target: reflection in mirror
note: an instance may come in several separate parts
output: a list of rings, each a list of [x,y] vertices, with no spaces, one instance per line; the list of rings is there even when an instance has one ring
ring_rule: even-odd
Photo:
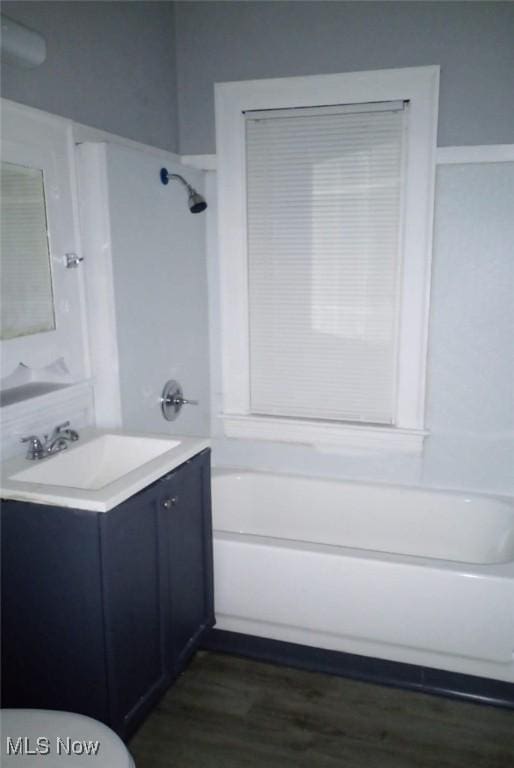
[[[55,320],[44,188],[43,171],[2,161],[1,166],[1,197],[0,201],[1,247],[0,278],[1,287],[0,338],[4,340],[55,329]]]

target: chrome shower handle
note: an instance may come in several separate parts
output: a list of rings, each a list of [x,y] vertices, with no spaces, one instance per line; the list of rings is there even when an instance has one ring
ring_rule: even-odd
[[[198,405],[199,401],[197,400],[192,400],[185,398],[182,396],[177,396],[172,399],[168,398],[167,401],[170,404],[176,405],[181,407],[181,406],[189,404],[194,405]]]
[[[168,380],[164,386],[160,400],[162,413],[165,419],[169,421],[176,419],[181,409],[185,405],[198,405],[198,400],[189,399],[184,397],[181,385],[176,380]]]

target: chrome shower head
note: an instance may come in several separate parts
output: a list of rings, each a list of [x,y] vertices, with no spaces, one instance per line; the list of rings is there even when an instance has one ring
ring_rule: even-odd
[[[198,213],[203,212],[207,208],[207,204],[203,196],[198,193],[194,189],[190,188],[188,199],[189,210],[193,213]]]
[[[191,213],[198,213],[202,212],[207,208],[207,204],[203,196],[196,191],[181,175],[173,173],[169,173],[166,168],[161,168],[160,177],[162,184],[167,185],[170,180],[175,179],[180,181],[185,186],[188,191],[188,205]]]

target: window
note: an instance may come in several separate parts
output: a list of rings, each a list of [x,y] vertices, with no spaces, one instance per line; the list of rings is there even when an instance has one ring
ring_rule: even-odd
[[[424,400],[438,74],[437,67],[223,84],[216,86],[222,299],[223,413],[225,433],[230,436],[413,450],[420,449],[424,432]]]
[[[392,424],[394,420],[395,356],[398,302],[399,249],[405,107],[403,102],[352,107],[286,110],[246,114],[246,137],[250,382],[250,412],[304,418]]]

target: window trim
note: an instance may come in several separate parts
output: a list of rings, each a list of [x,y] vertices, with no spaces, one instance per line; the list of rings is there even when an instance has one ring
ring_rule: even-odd
[[[438,110],[439,66],[420,67],[313,76],[219,83],[215,85],[220,269],[222,358],[222,415],[226,436],[308,443],[324,442],[384,448],[389,444],[394,450],[420,451],[424,434],[424,425],[428,325]],[[254,416],[250,411],[246,221],[245,137],[244,111],[253,110],[397,100],[410,101],[403,231],[402,278],[397,386],[396,423],[394,427],[378,427],[285,418]]]

